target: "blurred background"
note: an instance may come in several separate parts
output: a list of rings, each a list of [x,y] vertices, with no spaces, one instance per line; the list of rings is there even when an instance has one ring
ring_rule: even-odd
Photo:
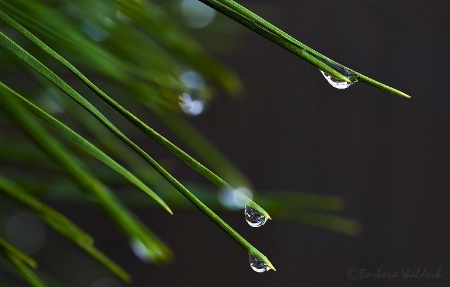
[[[257,194],[289,192],[300,192],[343,197],[347,205],[341,215],[358,221],[362,226],[358,235],[349,235],[275,217],[262,228],[249,228],[240,212],[218,211],[220,215],[270,259],[278,271],[259,274],[249,268],[246,252],[197,210],[185,208],[174,209],[174,216],[168,216],[158,209],[134,206],[133,211],[172,248],[175,256],[170,264],[161,267],[144,263],[132,253],[127,242],[101,212],[85,204],[65,201],[53,205],[93,235],[99,248],[118,262],[134,277],[130,286],[443,286],[450,284],[449,212],[450,132],[450,94],[448,69],[450,65],[450,2],[442,0],[427,1],[372,1],[368,0],[321,1],[238,1],[312,48],[361,73],[406,92],[412,99],[402,99],[363,84],[356,84],[345,90],[334,89],[325,80],[318,70],[295,56],[217,13],[210,17],[211,21],[200,25],[183,12],[187,1],[171,1],[162,5],[208,52],[237,74],[243,85],[242,96],[233,98],[218,89],[202,115],[186,118],[247,176]],[[44,249],[33,255],[46,268],[73,286],[125,286],[78,250],[66,247],[71,253],[51,254],[61,260],[60,266],[52,266]],[[174,159],[167,159],[167,164],[173,167],[176,175],[187,181],[197,183],[203,180]],[[429,273],[441,272],[442,277],[437,279],[402,279],[402,270],[414,272],[419,268]],[[398,273],[399,278],[354,278],[355,271]],[[177,141],[173,133],[150,116],[143,119],[183,148],[184,142]],[[47,235],[63,249],[68,244],[48,231]],[[62,275],[56,270],[68,266],[77,273]],[[144,138],[137,140],[150,151],[155,147]],[[8,223],[13,218],[2,218],[2,232],[6,232]],[[27,214],[15,219],[25,221]],[[4,274],[13,283],[10,275]]]

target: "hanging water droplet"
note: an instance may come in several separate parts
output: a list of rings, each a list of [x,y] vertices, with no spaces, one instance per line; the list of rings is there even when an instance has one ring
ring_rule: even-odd
[[[250,253],[249,254],[249,260],[250,266],[254,271],[258,273],[262,273],[270,270],[271,269],[267,264],[262,261],[257,257],[254,255]]]
[[[179,104],[181,108],[184,113],[190,116],[197,116],[201,114],[205,109],[206,105],[206,101],[198,97],[193,93],[189,93],[183,92],[179,97]]]
[[[247,205],[246,205],[244,210],[245,218],[248,224],[252,227],[259,227],[265,224],[267,220],[267,218],[261,213]]]
[[[358,81],[355,79],[350,78],[351,82],[342,81],[333,77],[322,71],[321,72],[330,85],[338,89],[346,89],[356,82]]]

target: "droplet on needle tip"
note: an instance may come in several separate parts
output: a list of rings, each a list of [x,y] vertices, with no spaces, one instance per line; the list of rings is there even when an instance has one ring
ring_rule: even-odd
[[[246,205],[244,210],[245,218],[248,224],[252,227],[259,227],[265,224],[268,218],[263,214],[258,211],[247,205]]]

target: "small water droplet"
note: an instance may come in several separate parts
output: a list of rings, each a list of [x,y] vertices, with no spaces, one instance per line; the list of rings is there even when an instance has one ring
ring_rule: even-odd
[[[258,273],[262,273],[270,270],[271,269],[267,264],[262,261],[257,257],[254,255],[250,253],[249,254],[249,260],[250,266],[254,271]]]
[[[246,205],[244,210],[245,218],[248,224],[252,227],[259,227],[265,224],[267,220],[267,218],[261,213],[247,205]]]
[[[350,78],[351,82],[342,81],[333,77],[322,71],[321,72],[325,78],[329,83],[329,84],[335,88],[340,89],[346,89],[356,82],[358,81],[355,78],[354,80]]]
[[[199,97],[195,96],[195,94],[193,93],[189,93],[183,92],[179,97],[179,104],[181,108],[184,113],[190,116],[197,116],[199,115],[205,110],[206,106],[206,101],[205,101]]]

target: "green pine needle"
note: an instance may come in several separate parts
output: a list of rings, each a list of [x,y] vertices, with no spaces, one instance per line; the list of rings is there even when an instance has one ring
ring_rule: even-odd
[[[90,193],[97,199],[97,203],[102,207],[111,218],[127,235],[132,240],[140,240],[148,250],[149,259],[155,262],[167,262],[171,257],[171,251],[167,246],[147,229],[122,206],[119,202],[104,185],[100,182],[89,172],[85,168],[82,163],[65,148],[51,135],[47,132],[27,113],[25,108],[21,106],[17,99],[9,92],[3,92],[3,104],[1,107],[30,138],[40,148],[50,156],[53,160],[61,165],[78,185],[83,190]],[[97,259],[106,262],[105,258],[101,254],[97,254]],[[121,278],[126,279],[125,273],[117,274]],[[118,270],[114,268],[113,272]]]
[[[33,113],[38,117],[74,143],[94,157],[117,172],[152,198],[166,210],[171,214],[173,214],[172,210],[168,206],[162,199],[132,173],[119,164],[99,149],[77,133],[58,120],[35,105],[17,93],[8,88],[2,83],[0,83],[0,89],[5,89],[23,102],[30,110]]]
[[[350,69],[323,55],[312,49],[251,11],[232,0],[198,0],[213,8],[264,37],[306,61],[336,79],[343,82],[352,83],[355,79],[392,94],[398,96],[405,98],[410,98],[410,96],[398,90],[370,78],[360,73]],[[345,70],[345,73],[340,72]]]
[[[0,255],[8,260],[8,262],[16,268],[16,269],[22,276],[31,286],[38,287],[44,287],[46,286],[42,280],[31,270],[37,268],[37,263],[30,257],[17,248],[0,236]]]

